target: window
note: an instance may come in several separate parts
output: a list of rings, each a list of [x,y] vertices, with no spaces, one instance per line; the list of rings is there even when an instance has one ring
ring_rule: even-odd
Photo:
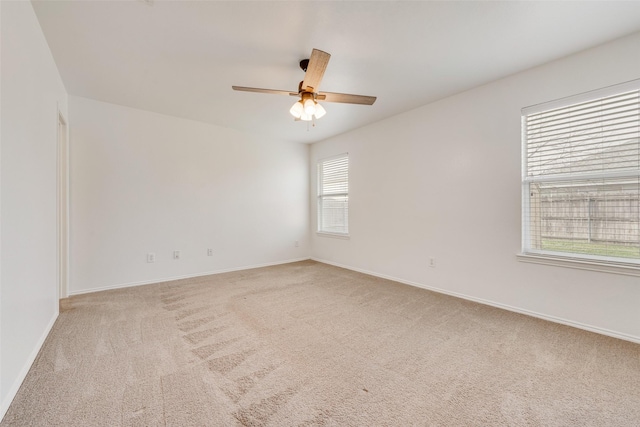
[[[523,158],[523,253],[564,257],[583,262],[594,262],[614,265],[620,263],[640,266],[640,80],[621,85],[523,109],[522,114]]]
[[[348,153],[330,158],[321,160],[318,163],[318,232],[342,235],[348,235]]]

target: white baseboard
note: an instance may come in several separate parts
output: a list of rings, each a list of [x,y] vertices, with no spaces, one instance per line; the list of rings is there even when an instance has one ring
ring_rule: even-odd
[[[390,280],[409,285],[444,294],[487,305],[513,312],[530,316],[592,332],[640,344],[640,337],[606,329],[545,314],[500,303],[459,293],[450,291],[420,283],[410,281],[366,270],[337,263],[312,257],[311,259],[315,261],[358,272]]]
[[[18,376],[9,390],[5,400],[0,405],[0,422],[1,422],[21,386],[29,371],[51,330],[58,316],[58,310],[56,310],[52,318],[39,339],[20,372]]]
[[[164,282],[205,276],[224,273],[272,266],[308,260],[311,258],[306,257],[304,258],[293,259],[282,261],[231,268],[185,275],[152,279],[150,280],[111,285],[69,292],[68,295],[71,296],[102,291],[125,288],[151,284]]]

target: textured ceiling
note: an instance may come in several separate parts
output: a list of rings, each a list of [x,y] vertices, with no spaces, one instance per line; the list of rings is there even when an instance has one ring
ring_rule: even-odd
[[[495,2],[473,2],[259,1],[155,1],[31,1],[69,94],[257,133],[271,139],[310,142],[318,141],[523,70],[640,30],[640,2],[596,1]],[[378,96],[374,106],[323,103],[328,113],[309,130],[305,122],[294,122],[288,111],[296,98],[232,91],[231,85],[248,86],[295,91],[304,74],[297,63],[308,56],[313,47],[332,53],[320,90]]]

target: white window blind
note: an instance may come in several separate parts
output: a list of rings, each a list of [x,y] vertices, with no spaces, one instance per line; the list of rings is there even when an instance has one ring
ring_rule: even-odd
[[[348,235],[348,153],[318,161],[318,231],[327,233]]]
[[[640,80],[621,85],[525,109],[522,114],[523,138],[523,252],[567,256],[576,258],[640,264]]]

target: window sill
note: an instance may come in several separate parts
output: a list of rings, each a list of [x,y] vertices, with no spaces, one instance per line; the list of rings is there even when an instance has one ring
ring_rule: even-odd
[[[601,272],[625,275],[634,276],[640,276],[640,265],[631,263],[617,262],[608,262],[602,261],[581,259],[543,254],[523,253],[516,254],[519,261],[524,262],[548,265],[578,269]]]
[[[339,239],[346,240],[350,240],[350,238],[349,234],[334,233],[318,231],[317,230],[316,235],[322,237],[326,237]]]

